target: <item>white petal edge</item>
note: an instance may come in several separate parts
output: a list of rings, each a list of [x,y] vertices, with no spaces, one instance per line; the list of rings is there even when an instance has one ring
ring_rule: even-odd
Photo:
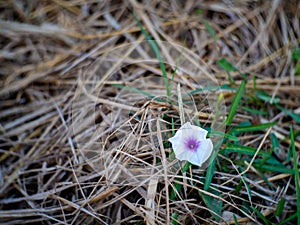
[[[202,140],[206,139],[206,138],[208,131],[207,131],[204,129],[198,126],[193,125],[192,126],[190,122],[188,122],[184,124],[179,130],[189,129],[194,130],[191,132],[197,133],[197,138],[198,136],[200,140]]]
[[[202,141],[200,146],[198,150],[197,149],[195,158],[197,158],[197,165],[201,167],[203,163],[204,163],[208,160],[212,153],[213,149],[213,144],[211,140],[212,139],[207,139]]]

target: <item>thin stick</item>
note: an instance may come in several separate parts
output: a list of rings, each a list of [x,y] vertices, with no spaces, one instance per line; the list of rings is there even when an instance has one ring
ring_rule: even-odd
[[[157,119],[157,135],[161,152],[162,158],[162,162],[164,173],[165,188],[166,196],[166,224],[170,224],[170,211],[169,200],[168,179],[167,166],[167,162],[165,153],[163,145],[163,141],[162,139],[160,126],[159,119]]]

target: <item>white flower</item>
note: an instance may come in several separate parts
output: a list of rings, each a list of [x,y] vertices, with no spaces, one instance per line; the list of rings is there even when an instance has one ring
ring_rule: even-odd
[[[180,160],[187,160],[192,164],[197,165],[201,167],[203,163],[207,161],[211,154],[213,149],[213,145],[211,139],[206,139],[207,131],[197,126],[191,125],[190,122],[187,122],[179,129],[173,137],[168,140],[172,143],[172,147],[174,151],[176,158]]]

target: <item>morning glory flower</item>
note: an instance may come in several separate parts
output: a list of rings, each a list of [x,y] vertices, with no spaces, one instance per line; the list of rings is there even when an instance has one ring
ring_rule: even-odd
[[[203,163],[207,161],[211,154],[213,149],[213,145],[211,139],[206,138],[208,132],[200,127],[190,124],[190,122],[187,122],[179,129],[173,137],[169,139],[172,145],[176,158],[180,160],[187,160],[192,164],[202,167]]]

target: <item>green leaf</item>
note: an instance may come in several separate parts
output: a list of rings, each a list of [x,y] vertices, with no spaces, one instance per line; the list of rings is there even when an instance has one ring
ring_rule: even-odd
[[[282,225],[286,224],[290,221],[294,219],[298,216],[298,213],[297,212],[293,214],[284,220],[279,223],[278,225]]]
[[[295,172],[291,169],[287,168],[283,165],[269,153],[264,151],[262,148],[257,155],[260,156],[267,157],[267,160],[263,159],[256,158],[254,162],[256,163],[255,166],[261,169],[267,170],[269,171],[280,172],[292,174]],[[228,143],[226,146],[226,148],[222,150],[222,152],[231,153],[229,152],[234,152],[240,154],[251,155],[249,156],[254,155],[257,149],[251,147]],[[242,161],[247,160],[249,159],[243,159],[244,160]],[[264,161],[264,164],[262,164],[262,161]]]
[[[246,107],[242,107],[243,110],[252,113],[250,114],[261,115],[266,115],[269,113],[259,110],[253,109]]]
[[[295,75],[300,75],[300,65],[298,66],[296,66],[295,69]]]
[[[290,110],[285,109],[285,108],[278,104],[276,104],[276,107],[282,111],[287,115],[294,119],[296,122],[300,124],[300,115],[297,114]]]
[[[196,9],[196,13],[199,15],[201,15],[203,12],[203,10],[201,9]]]
[[[172,225],[178,225],[178,216],[177,212],[174,212],[172,216]]]
[[[271,133],[270,136],[271,136],[272,150],[273,151],[275,151],[275,153],[278,153],[279,146],[279,142],[275,134],[273,133]]]
[[[266,164],[267,166],[267,164],[270,165],[280,166],[285,167],[285,166],[271,155],[272,154],[268,152],[266,156],[264,155],[263,157],[265,158],[261,159],[257,158],[255,161],[259,166],[257,167],[261,167],[261,166]]]
[[[259,210],[252,206],[251,205],[252,210],[264,221],[264,224],[269,225],[270,223],[270,222]]]
[[[259,168],[262,170],[275,172],[284,173],[291,174],[295,174],[295,171],[292,169],[287,168],[283,166],[275,165],[270,165],[264,164],[266,165],[261,165]]]
[[[247,201],[242,201],[242,204],[240,208],[241,210],[248,214],[252,214],[251,208],[248,203]]]
[[[182,179],[178,178],[177,178],[175,182],[174,185],[174,186],[171,192],[169,198],[171,199],[169,200],[174,200],[176,197],[177,193],[179,193],[182,187],[182,184],[176,182],[177,181],[182,181]],[[183,173],[187,172],[191,165],[188,161],[187,161],[181,171]]]
[[[231,64],[226,58],[221,58],[221,59],[217,61],[218,65],[224,70],[227,72],[238,71],[238,69]]]
[[[212,27],[207,21],[203,19],[203,20],[205,27],[210,35],[211,35],[215,43],[217,41],[217,37],[216,33]]]
[[[180,184],[175,181],[173,187],[172,192],[171,190],[170,197],[169,195],[170,200],[174,200],[176,197],[177,193],[179,193],[182,187],[182,184]],[[177,179],[175,180],[179,181],[179,179]]]
[[[294,127],[290,126],[290,133],[291,143],[291,147],[293,154],[294,173],[295,177],[294,176],[295,181],[296,193],[296,201],[297,211],[298,217],[297,224],[300,225],[300,191],[299,174],[298,161],[297,154],[295,146],[294,135],[293,128]]]
[[[216,168],[215,163],[216,165],[216,160],[218,153],[219,152],[215,149],[219,149],[223,141],[221,140],[215,143],[214,144],[214,149],[210,158],[209,165],[206,171],[206,174],[204,186],[204,190],[208,190]]]
[[[292,52],[292,59],[296,61],[300,59],[300,49],[296,48],[294,48]]]
[[[254,131],[263,130],[265,129],[273,126],[276,125],[276,122],[269,122],[271,123],[267,123],[255,125],[240,127],[238,127],[234,128],[234,131],[237,132],[245,132]]]
[[[222,151],[231,152],[235,152],[243,154],[252,155],[254,155],[257,149],[252,147],[244,146],[235,144],[227,143],[226,148]],[[258,154],[259,155],[268,156],[270,155],[266,152],[262,150],[260,150]]]
[[[160,68],[162,72],[163,78],[165,83],[168,99],[171,95],[171,92],[170,85],[168,81],[168,79],[166,69],[157,44],[156,45],[156,41],[152,39],[148,33],[146,31],[141,23],[138,19],[136,15],[134,15],[136,21],[138,26],[140,29],[142,33],[145,37],[146,39],[149,43],[153,50],[156,55],[157,58],[159,62]],[[168,100],[169,102],[169,99]]]
[[[182,169],[182,173],[183,173],[187,172],[191,165],[191,163],[187,161]]]
[[[204,190],[208,190],[213,177],[214,173],[216,169],[215,165],[216,161],[216,156],[218,152],[217,151],[213,151],[211,158],[211,161],[206,171],[206,175],[205,179]]]
[[[238,124],[236,127],[242,127],[251,126],[252,125],[250,121],[246,120],[248,121],[244,121]]]
[[[280,216],[282,214],[284,207],[285,203],[285,199],[281,198],[278,202],[278,204],[275,212],[275,216]]]
[[[237,193],[235,194],[239,193],[242,188],[243,184],[243,180],[241,179],[240,178],[239,182],[234,191],[234,193]]]
[[[217,220],[215,221],[220,221],[220,220],[222,213],[222,208],[223,202],[220,200],[209,195],[199,192],[205,204],[208,208],[214,212],[210,214]],[[219,196],[220,196],[220,193],[218,191],[211,189],[208,190],[208,191],[213,194]]]
[[[266,93],[262,91],[256,91],[256,95],[257,97],[265,102],[273,104],[275,103],[279,103],[280,99],[276,97],[272,99],[272,96],[271,96]]]
[[[210,133],[210,137],[215,136],[223,137],[229,140],[235,141],[239,141],[239,137],[238,137],[234,134],[230,133],[226,133],[219,131],[213,131]]]
[[[204,23],[205,27],[209,33],[212,37],[215,43],[217,41],[217,37],[216,33],[210,24],[202,17],[203,11],[201,9],[197,9],[196,12],[200,17],[201,21]]]
[[[238,221],[236,215],[234,213],[233,215],[235,223],[235,225],[238,225]]]
[[[235,115],[240,103],[240,101],[242,97],[245,90],[246,85],[246,81],[243,80],[241,83],[241,84],[236,94],[231,107],[226,121],[226,125],[229,126],[231,123]]]
[[[278,164],[277,161],[278,160],[273,160],[272,154],[274,150],[277,152],[277,149],[279,145],[279,143],[277,137],[273,134],[275,133],[272,133],[270,134],[272,146],[270,153],[269,151],[269,156],[265,156],[263,160],[262,159],[258,166],[260,167],[266,164],[267,163],[274,164]],[[269,184],[270,184],[268,180],[269,179],[264,179],[268,185]],[[261,174],[262,177],[265,178],[264,174]],[[282,164],[280,163],[279,163],[280,165]],[[270,187],[272,186],[271,184]],[[257,161],[259,161],[258,159]]]

